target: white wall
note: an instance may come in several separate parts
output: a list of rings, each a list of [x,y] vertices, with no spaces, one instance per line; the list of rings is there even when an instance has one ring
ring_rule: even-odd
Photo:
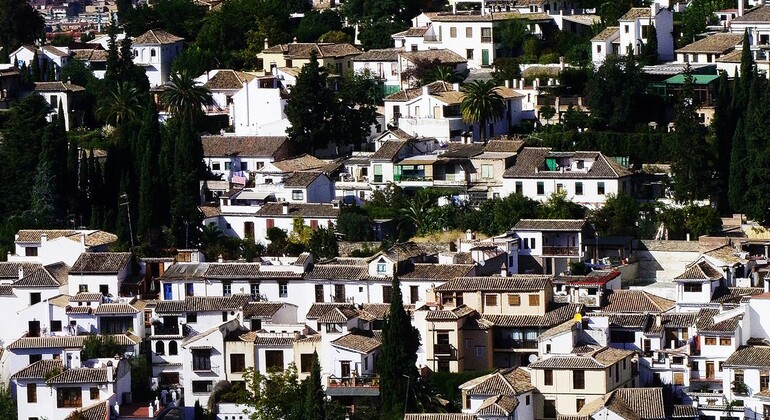
[[[233,95],[233,102],[232,107],[234,126],[236,135],[285,135],[286,130],[289,126],[288,120],[284,112],[286,101],[282,99],[280,89],[276,88],[259,88],[260,80],[256,78],[246,84],[243,89]]]

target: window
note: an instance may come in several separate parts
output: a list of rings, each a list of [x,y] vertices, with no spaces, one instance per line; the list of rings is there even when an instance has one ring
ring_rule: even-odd
[[[260,295],[260,284],[258,283],[251,283],[250,286],[250,292],[252,299],[253,300],[257,300]]]
[[[605,193],[605,183],[603,182],[598,182],[597,185],[597,194],[600,195],[604,195]]]
[[[485,352],[485,347],[483,346],[476,346],[476,356],[479,357],[483,357]]]
[[[308,353],[304,354],[300,354],[300,372],[303,373],[310,373],[312,369],[313,355],[314,354]]]
[[[457,36],[457,28],[455,27],[450,27],[450,38],[456,38]]]
[[[556,404],[555,400],[544,400],[543,409],[543,414],[544,418],[554,418],[557,416],[556,411]]]
[[[37,401],[37,387],[35,383],[28,383],[26,389],[27,387],[27,402],[30,403],[36,403]]]
[[[466,49],[466,59],[470,59],[469,60],[473,59],[474,55],[474,50],[472,49]]]
[[[30,305],[33,305],[40,302],[41,300],[41,293],[39,292],[33,292],[35,293],[30,293]]]
[[[374,182],[383,182],[382,165],[380,164],[375,164],[373,168],[374,180]],[[395,108],[394,106],[394,118],[397,118],[396,119],[400,117],[400,113],[396,106]]]
[[[684,385],[684,377],[683,373],[679,372],[674,372],[673,377],[673,381],[674,385]]]
[[[702,290],[702,283],[685,283],[684,286],[684,292],[701,292]]]
[[[766,370],[761,370],[760,373],[760,392],[766,391],[768,390],[768,386],[770,383],[770,372]]]
[[[226,297],[230,297],[232,294],[232,286],[231,282],[227,281],[225,281],[221,284],[223,284],[223,296]]]
[[[558,183],[556,187],[556,192],[560,194],[565,193],[565,189],[564,184]]]
[[[261,326],[262,321],[259,319],[251,319],[250,324],[250,330],[253,331],[258,331],[262,329]]]
[[[36,362],[42,360],[42,355],[40,354],[30,354],[29,357],[29,364],[35,363]]]
[[[170,341],[169,343],[168,350],[168,354],[171,355],[177,355],[178,353],[178,345],[176,341]]]
[[[493,172],[493,165],[489,164],[482,164],[481,167],[481,175],[483,179],[490,179],[494,177]]]
[[[221,167],[221,164],[219,163],[212,163],[211,168],[214,171],[219,171]]]
[[[630,25],[624,25],[624,32],[628,34],[630,29]]]
[[[417,44],[411,44],[411,51],[414,52],[418,51],[418,47]]]
[[[299,200],[303,200],[303,197],[304,195],[302,190],[292,190],[292,200],[298,201]]]
[[[492,41],[492,28],[482,28],[481,31],[481,42],[484,43],[491,43]]]
[[[318,303],[323,303],[324,301],[324,294],[323,285],[315,285],[315,302]]]
[[[99,285],[99,293],[100,293],[104,296],[108,296],[109,294],[109,286],[107,285]]]
[[[26,247],[25,250],[25,256],[30,257],[34,257],[38,256],[38,248],[36,247]]]
[[[230,162],[224,162],[224,167],[226,171],[232,170],[231,169],[232,163]]]
[[[161,372],[160,377],[160,381],[161,385],[175,385],[179,384],[179,372]]]
[[[535,249],[536,247],[536,238],[530,238],[530,248]]]
[[[470,409],[471,407],[471,398],[470,396],[466,394],[465,397],[465,409]]]
[[[717,338],[715,337],[706,337],[704,338],[705,342],[705,345],[716,345],[717,343]]]
[[[583,183],[581,182],[576,182],[575,187],[575,195],[583,195]]]
[[[241,373],[245,371],[245,354],[230,354],[230,372],[235,373]]]
[[[192,392],[195,393],[209,393],[212,391],[213,387],[213,382],[211,381],[192,381]]]
[[[285,298],[288,297],[288,282],[284,281],[280,282],[279,283],[279,297]]]
[[[520,306],[521,304],[521,299],[520,295],[516,294],[508,294],[508,305],[511,306]]]
[[[585,403],[585,399],[583,398],[577,398],[576,401],[576,411],[578,411],[578,412],[584,407]]]
[[[340,303],[344,303],[346,300],[345,286],[341,284],[336,284],[338,285],[334,285],[334,298],[335,302]]]
[[[267,218],[269,219],[266,219],[266,228],[267,230],[271,229],[275,227],[275,220],[271,218]]]
[[[80,287],[78,288],[80,293],[87,293],[88,291],[88,285],[86,284],[82,284],[78,286]]]
[[[530,397],[531,396],[527,395],[525,397],[525,405],[530,405]]]
[[[414,304],[419,301],[419,290],[418,286],[410,286],[410,303]]]
[[[548,386],[553,385],[553,370],[549,369],[545,369],[544,372],[544,385]]]
[[[734,382],[743,383],[744,381],[744,373],[742,369],[737,369],[735,370],[734,371]]]
[[[80,387],[69,387],[65,388],[57,388],[57,408],[80,408],[82,405],[82,392]]]
[[[576,389],[584,389],[585,387],[585,371],[581,370],[573,370],[573,388]]]
[[[90,401],[91,400],[98,400],[99,398],[99,388],[97,387],[90,387],[89,392]]]
[[[383,303],[389,303],[391,302],[392,290],[392,286],[386,285],[382,286]]]
[[[240,170],[243,171],[247,171],[248,169],[248,163],[246,162],[241,162],[240,165]]]
[[[310,220],[310,228],[313,230],[318,230],[319,226],[319,221],[317,220]]]
[[[536,294],[531,294],[533,295],[529,295],[529,306],[539,306],[540,304],[540,296]]]
[[[601,53],[602,51],[602,47],[601,45],[597,45],[597,53]]]
[[[155,347],[155,353],[158,355],[164,355],[165,353],[165,345],[163,341],[157,341]]]
[[[537,182],[536,187],[537,188],[536,191],[537,195],[544,195],[545,193],[544,186],[544,182]]]
[[[385,274],[386,272],[386,263],[383,261],[381,261],[377,263],[377,274]]]
[[[486,294],[485,297],[485,305],[488,306],[497,306],[497,297],[499,297],[495,294]]]
[[[62,330],[62,321],[51,321],[51,332],[61,332]]]
[[[515,184],[515,193],[518,194],[523,194],[523,183],[520,181],[516,181]]]
[[[265,352],[266,368],[269,370],[274,369],[278,371],[284,371],[284,366],[283,351],[279,350],[266,350]]]
[[[223,311],[222,314],[222,322],[224,322],[228,321],[228,315],[227,311]]]
[[[641,28],[641,32],[642,38],[646,38],[645,39],[648,37],[649,27],[648,25],[642,25]]]
[[[719,342],[720,345],[723,346],[730,346],[731,344],[731,337],[720,337]]]
[[[196,323],[197,321],[197,312],[188,312],[186,316],[187,322],[188,323]]]
[[[473,28],[471,27],[466,27],[466,31],[465,29],[466,34],[466,38],[472,38],[473,34]]]
[[[193,371],[207,371],[211,370],[211,362],[210,364],[211,350],[209,349],[192,349],[193,363]]]
[[[194,296],[194,284],[192,283],[186,283],[185,292],[186,292],[186,296]]]
[[[619,377],[620,370],[619,365],[615,365],[615,381],[616,383],[619,382],[620,378]]]

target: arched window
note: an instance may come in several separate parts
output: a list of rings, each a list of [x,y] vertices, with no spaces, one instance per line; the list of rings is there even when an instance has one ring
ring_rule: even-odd
[[[157,343],[156,341],[155,352],[156,354],[160,355],[164,355],[165,353],[165,347],[164,342],[160,341],[158,341]]]
[[[177,355],[178,353],[178,346],[176,341],[171,341],[169,344],[169,355]]]

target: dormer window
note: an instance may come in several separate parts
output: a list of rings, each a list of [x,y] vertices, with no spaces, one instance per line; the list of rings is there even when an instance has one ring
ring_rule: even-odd
[[[377,266],[377,273],[380,274],[385,274],[386,272],[386,265],[387,265],[384,259],[382,259],[378,261]]]

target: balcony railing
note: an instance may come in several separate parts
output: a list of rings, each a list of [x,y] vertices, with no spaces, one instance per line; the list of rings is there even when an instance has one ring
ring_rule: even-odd
[[[342,376],[340,377],[332,375],[327,379],[327,386],[332,387],[379,387],[379,377],[375,375],[349,376]]]
[[[560,246],[544,246],[542,249],[542,255],[565,256],[580,256],[580,250],[578,247]]]
[[[537,349],[539,343],[535,340],[528,340],[506,339],[494,339],[494,347],[498,349],[512,348],[513,349]]]
[[[434,344],[434,357],[441,357],[455,359],[457,358],[457,351],[455,347],[450,344]]]
[[[166,326],[162,325],[158,325],[156,324],[154,328],[153,335],[180,335],[180,330],[179,325]]]

